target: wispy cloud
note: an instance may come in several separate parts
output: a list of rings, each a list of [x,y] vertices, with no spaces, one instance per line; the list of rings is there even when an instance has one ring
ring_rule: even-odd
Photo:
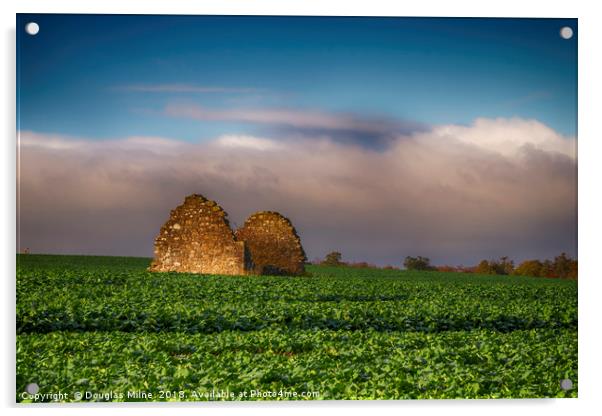
[[[128,138],[120,140],[93,141],[21,131],[20,190],[20,242],[35,252],[62,252],[137,255],[151,255],[153,239],[170,212],[188,193],[201,193],[220,202],[235,223],[241,224],[250,213],[265,209],[278,210],[292,219],[311,259],[330,250],[340,250],[347,259],[399,264],[406,255],[429,255],[436,263],[469,264],[486,257],[508,255],[518,260],[528,257],[549,257],[563,250],[576,255],[576,171],[575,138],[564,137],[538,121],[518,119],[481,119],[469,126],[449,125],[394,138],[386,150],[378,152],[338,142],[327,136],[291,140],[245,135],[225,135],[204,143],[189,143],[167,138]]]
[[[426,126],[416,122],[406,121],[383,117],[373,117],[351,113],[336,113],[304,109],[278,108],[252,108],[214,109],[188,104],[168,104],[165,109],[165,114],[169,116],[187,118],[204,121],[216,121],[241,122],[267,126],[286,136],[302,135],[306,137],[315,137],[328,136],[338,141],[362,144],[372,148],[382,148],[387,146],[396,136],[426,130]]]
[[[155,93],[198,93],[202,94],[207,93],[236,93],[243,94],[264,92],[265,90],[257,88],[241,87],[204,86],[189,84],[134,84],[130,85],[115,86],[113,90],[134,92]]]
[[[332,130],[351,130],[367,132],[381,132],[390,131],[390,123],[383,120],[360,119],[354,115],[342,113],[336,114],[321,111],[286,109],[257,109],[253,108],[243,109],[233,109],[219,110],[207,108],[196,105],[167,105],[165,112],[170,116],[191,118],[200,120],[219,121],[230,121],[256,123],[262,124],[285,125],[300,128]]]

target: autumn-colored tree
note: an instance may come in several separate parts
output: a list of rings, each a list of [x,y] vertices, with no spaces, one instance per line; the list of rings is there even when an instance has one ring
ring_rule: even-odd
[[[571,279],[577,279],[578,277],[578,264],[576,260],[573,260],[571,263],[569,273],[567,277]]]
[[[576,277],[577,264],[576,260],[573,259],[564,252],[554,258],[554,271],[556,276],[562,278],[569,278],[573,271]]]
[[[519,264],[513,272],[512,274],[516,275],[527,276],[532,276],[537,277],[541,276],[543,265],[542,261],[536,260],[526,260]]]
[[[487,274],[492,274],[507,275],[512,273],[514,269],[514,262],[506,256],[502,256],[499,260],[482,260],[477,266],[474,273]]]
[[[482,274],[493,274],[492,269],[488,261],[487,260],[483,260],[476,266],[475,273]]]
[[[557,277],[556,273],[555,272],[554,263],[550,260],[544,260],[542,263],[542,269],[541,267],[540,277],[547,277],[552,278]]]
[[[577,278],[577,270],[578,268],[577,261],[568,256],[566,253],[561,253],[560,255],[555,257],[553,261],[549,260],[540,261],[538,260],[528,260],[523,262],[514,270],[513,274],[518,275],[542,277],[555,278]]]

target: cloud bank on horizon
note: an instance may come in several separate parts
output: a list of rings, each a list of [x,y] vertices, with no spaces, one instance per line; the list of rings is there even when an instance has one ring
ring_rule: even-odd
[[[375,149],[356,142],[343,142],[325,134],[311,136],[307,133],[275,138],[233,134],[198,143],[155,137],[137,137],[100,141],[28,131],[20,131],[20,188],[19,231],[21,247],[29,247],[32,252],[130,255],[151,256],[153,239],[172,208],[181,203],[185,195],[199,193],[216,200],[225,208],[234,224],[241,224],[248,215],[258,210],[276,210],[291,218],[298,230],[310,259],[324,256],[329,250],[340,250],[347,260],[399,265],[406,255],[427,255],[439,264],[473,264],[480,259],[507,255],[518,260],[550,257],[563,251],[576,256],[576,138],[565,137],[540,122],[518,118],[480,119],[468,126],[442,125],[406,134],[392,133],[386,148]],[[313,127],[340,129],[336,115],[299,118],[291,112],[296,128]]]

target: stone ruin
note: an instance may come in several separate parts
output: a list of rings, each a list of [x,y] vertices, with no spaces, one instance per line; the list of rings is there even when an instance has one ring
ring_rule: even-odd
[[[215,201],[209,200],[201,195],[196,194],[186,197],[184,203],[171,211],[170,218],[162,227],[155,241],[154,258],[149,268],[151,272],[183,272],[205,274],[245,275],[256,274],[280,274],[295,275],[303,273],[306,256],[296,231],[288,219],[278,213],[269,211],[259,212],[249,217],[242,228],[234,234],[227,218],[227,214]]]
[[[226,212],[215,202],[207,199],[200,195],[194,194],[186,197],[184,203],[172,211],[169,219],[163,226],[155,241],[155,257],[150,267],[151,271],[167,272],[171,271],[182,272],[214,274],[246,274],[252,267],[244,242],[237,242],[228,221]]]
[[[254,264],[254,274],[285,275],[296,275],[304,272],[304,263],[307,259],[298,235],[290,220],[276,212],[268,211],[263,211],[251,215],[245,222],[242,228],[238,229],[235,234],[237,240],[245,242]]]

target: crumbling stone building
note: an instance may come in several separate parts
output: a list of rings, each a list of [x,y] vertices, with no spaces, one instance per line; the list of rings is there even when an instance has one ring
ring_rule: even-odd
[[[297,233],[290,220],[276,212],[268,211],[261,211],[250,216],[245,222],[242,228],[238,229],[235,234],[237,240],[245,242],[254,264],[254,274],[287,275],[294,275],[303,273],[306,256]]]
[[[155,241],[154,259],[150,267],[151,271],[167,272],[169,271],[214,274],[246,274],[252,267],[248,253],[243,242],[237,242],[228,221],[226,212],[214,201],[209,200],[201,195],[196,194],[186,197],[184,203],[171,211],[170,217],[161,229]]]
[[[254,274],[300,274],[304,272],[305,253],[301,245],[300,239],[290,221],[279,213],[268,211],[257,213],[248,218],[243,227],[234,233],[228,221],[227,214],[217,203],[197,194],[186,197],[184,203],[171,211],[170,217],[162,227],[155,241],[154,258],[148,270],[156,272],[183,272],[209,274],[243,275]]]

